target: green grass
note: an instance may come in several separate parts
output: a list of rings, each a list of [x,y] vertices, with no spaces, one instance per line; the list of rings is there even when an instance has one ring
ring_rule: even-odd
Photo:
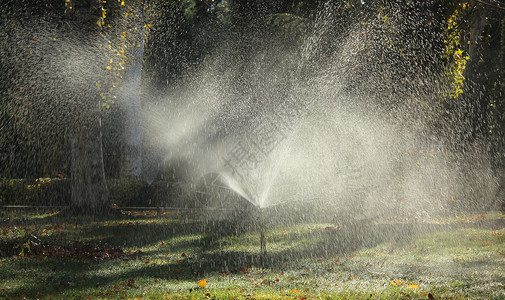
[[[87,242],[101,248],[121,248],[126,254],[120,258],[106,259],[92,259],[76,256],[71,258],[36,256],[22,257],[18,254],[0,257],[0,298],[108,299],[135,298],[154,299],[412,299],[427,299],[431,296],[437,299],[505,299],[505,220],[501,214],[469,215],[408,224],[390,223],[353,224],[346,227],[332,227],[328,224],[308,223],[270,224],[266,230],[268,252],[265,268],[260,265],[258,225],[251,220],[229,221],[208,221],[197,217],[159,216],[149,213],[110,218],[63,217],[56,213],[24,213],[2,211],[1,215],[0,232],[2,243],[15,242],[22,244],[29,240],[43,242],[49,245],[70,245],[76,242]],[[207,279],[207,287],[199,287],[198,281]]]

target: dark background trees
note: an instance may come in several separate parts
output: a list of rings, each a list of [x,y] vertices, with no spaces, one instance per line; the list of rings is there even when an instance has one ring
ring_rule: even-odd
[[[321,19],[321,12],[327,10],[330,14],[324,17],[326,30],[307,66],[324,66],[330,56],[336,54],[346,37],[357,28],[366,28],[368,46],[356,53],[361,62],[350,78],[343,78],[348,94],[379,93],[390,96],[384,102],[384,110],[393,110],[406,105],[412,96],[423,106],[428,105],[433,111],[430,121],[436,136],[437,131],[453,149],[466,152],[474,140],[482,145],[497,173],[502,172],[505,141],[504,67],[505,61],[505,9],[499,1],[472,1],[464,2],[449,0],[417,1],[311,1],[285,0],[269,1],[218,0],[150,1],[125,1],[125,6],[144,6],[145,50],[143,56],[142,87],[156,91],[160,95],[184,85],[190,77],[208,64],[208,58],[220,51],[232,51],[237,55],[236,82],[248,83],[251,59],[255,53],[271,47],[285,52],[297,48]],[[74,1],[53,0],[49,1],[3,1],[0,10],[0,152],[0,178],[31,178],[63,176],[75,179],[74,196],[100,198],[100,206],[104,205],[106,192],[103,173],[109,178],[120,178],[128,138],[123,133],[125,112],[108,98],[104,100],[94,85],[111,76],[106,69],[109,57],[104,46],[110,40],[115,47],[120,44],[119,36],[131,23],[121,21],[125,12],[121,2]],[[79,162],[75,154],[82,150],[87,160]],[[85,179],[75,180],[80,171],[90,172]],[[157,99],[143,97],[142,106]],[[96,195],[83,196],[92,189]],[[384,84],[386,79],[400,84]],[[97,109],[105,102],[109,108]],[[120,94],[112,91],[108,97]],[[103,159],[99,158],[103,144]],[[106,90],[111,87],[101,83]],[[106,22],[100,27],[99,20]]]

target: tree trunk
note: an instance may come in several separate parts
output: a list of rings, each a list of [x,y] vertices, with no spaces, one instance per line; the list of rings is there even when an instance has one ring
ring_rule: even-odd
[[[73,61],[87,60],[87,63],[76,64],[69,67],[68,74],[72,83],[70,96],[73,114],[75,114],[71,140],[71,210],[78,213],[92,214],[110,212],[111,205],[108,200],[108,192],[105,179],[102,146],[101,122],[100,113],[100,99],[95,83],[100,77],[99,69],[103,69],[103,63],[95,52],[99,53],[98,39],[99,29],[97,22],[100,12],[98,8],[99,1],[72,0],[72,13],[70,17],[70,40],[72,45],[69,53]]]
[[[487,8],[483,7],[479,7],[472,15],[471,19],[470,30],[469,50],[468,52],[471,59],[478,62],[478,45],[479,45],[486,21],[486,18],[488,14]]]
[[[140,99],[141,77],[144,47],[145,32],[144,23],[144,12],[142,7],[136,9],[135,17],[138,17],[137,25],[130,30],[131,38],[127,52],[130,61],[124,76],[123,95],[122,99],[125,109],[125,148],[123,154],[124,156],[123,175],[128,176],[140,177],[142,170],[142,140],[143,134],[141,116],[142,113]]]
[[[105,179],[102,148],[102,141],[100,115],[99,117],[100,109],[99,103],[97,100],[95,109],[87,114],[78,117],[71,143],[71,188],[72,192],[71,199],[71,204],[72,210],[82,213],[91,214],[107,212],[111,206],[108,200],[108,192]]]

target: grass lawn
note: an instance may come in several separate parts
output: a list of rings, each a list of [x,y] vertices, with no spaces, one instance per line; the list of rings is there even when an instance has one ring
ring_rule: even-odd
[[[228,221],[209,221],[197,216],[159,215],[153,212],[125,212],[123,216],[107,218],[65,217],[56,212],[38,212],[2,211],[0,227],[0,297],[7,299],[20,298],[132,299],[358,299],[505,299],[505,220],[503,215],[496,213],[468,215],[436,220],[418,220],[414,222],[374,222],[340,225],[299,222],[269,224],[266,228],[267,247],[268,251],[264,267],[260,262],[259,227],[252,220]]]

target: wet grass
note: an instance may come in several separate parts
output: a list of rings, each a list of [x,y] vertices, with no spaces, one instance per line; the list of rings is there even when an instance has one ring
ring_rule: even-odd
[[[3,245],[32,243],[31,249],[24,248],[24,256],[0,247],[0,297],[5,299],[22,298],[56,298],[97,299],[101,298],[188,299],[391,299],[505,299],[505,218],[499,213],[462,216],[427,220],[418,220],[414,223],[386,222],[355,223],[346,225],[310,223],[270,224],[266,230],[268,254],[264,267],[260,262],[258,224],[248,218],[234,221],[207,221],[197,216],[158,215],[150,212],[129,214],[112,218],[64,217],[55,212],[26,212],[2,211],[0,230]],[[113,258],[84,258],[77,252],[74,257],[31,255],[38,243],[54,246],[68,245],[83,241],[102,249],[121,248],[125,255]],[[207,282],[205,288],[197,284],[204,278]]]

